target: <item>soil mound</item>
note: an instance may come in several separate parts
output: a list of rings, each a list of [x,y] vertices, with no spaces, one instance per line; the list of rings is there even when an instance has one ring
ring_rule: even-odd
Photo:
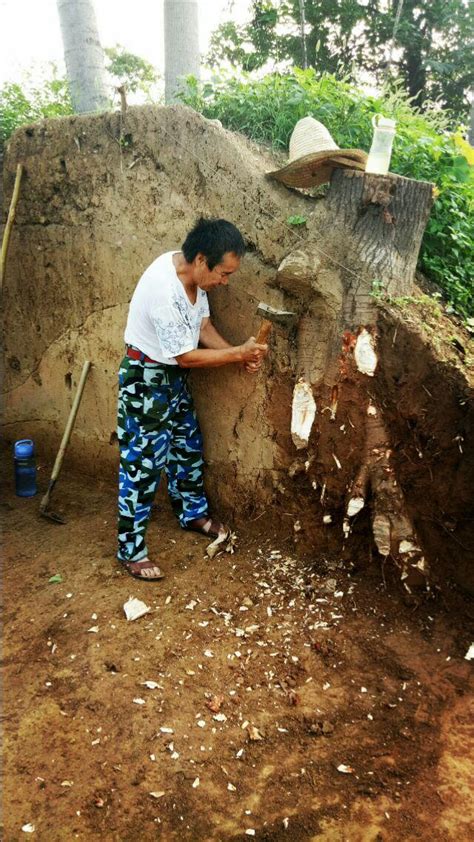
[[[422,572],[426,562],[439,583],[450,577],[472,589],[472,503],[469,480],[472,475],[472,341],[440,312],[430,327],[425,298],[411,284],[419,241],[407,228],[398,235],[392,204],[400,203],[403,190],[415,190],[417,183],[394,177],[387,194],[383,185],[363,193],[364,229],[375,233],[373,253],[388,255],[389,289],[401,283],[405,291],[403,306],[378,307],[370,289],[372,267],[363,263],[362,247],[351,257],[353,201],[340,201],[361,186],[345,172],[334,177],[327,199],[317,200],[268,180],[264,175],[275,167],[270,154],[188,109],[145,106],[117,114],[51,120],[16,131],[5,158],[5,196],[10,197],[17,161],[24,163],[25,173],[11,242],[5,291],[5,383],[3,432],[8,442],[27,435],[34,438],[43,461],[54,459],[84,359],[94,362],[64,467],[92,475],[115,476],[117,457],[115,428],[116,372],[123,350],[123,332],[129,300],[140,273],[160,252],[178,247],[199,214],[229,217],[243,232],[249,250],[238,277],[210,298],[215,325],[232,342],[238,343],[259,329],[255,310],[259,301],[300,313],[298,333],[273,332],[269,364],[258,379],[228,368],[193,374],[193,388],[206,443],[208,491],[216,506],[239,524],[268,512],[280,521],[282,534],[306,559],[322,552],[363,565],[369,557],[399,559],[401,541],[418,549],[399,564],[403,575]],[[365,426],[370,400],[384,420],[382,440],[389,470],[393,472],[392,496],[401,489],[393,525],[385,555],[371,534],[374,518],[387,530],[388,505],[381,509],[376,459],[372,459],[372,480],[363,511],[347,524],[347,497],[364,463]],[[292,392],[298,377],[306,377],[316,397],[317,412],[307,450],[297,451],[291,435]],[[364,379],[355,369],[351,343],[369,320],[380,347],[377,377]],[[406,252],[405,271],[399,269],[401,242]],[[354,339],[341,351],[347,331]]]

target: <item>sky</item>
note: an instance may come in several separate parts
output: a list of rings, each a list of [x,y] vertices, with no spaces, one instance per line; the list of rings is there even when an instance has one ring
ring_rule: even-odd
[[[62,45],[56,0],[0,0],[0,85],[7,81],[20,81],[22,72],[32,69],[38,71],[49,62],[57,63],[61,76],[64,71]],[[163,72],[163,0],[93,0],[96,13],[100,39],[103,47],[112,47],[118,43],[130,51],[146,59]],[[200,44],[202,53],[206,52],[211,32],[223,21],[232,18],[242,20],[249,5],[249,0],[206,0],[198,0],[200,20]],[[229,4],[234,9],[229,14]]]

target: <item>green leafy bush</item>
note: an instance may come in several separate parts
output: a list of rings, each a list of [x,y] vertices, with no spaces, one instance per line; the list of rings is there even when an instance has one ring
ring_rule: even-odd
[[[412,106],[408,97],[399,87],[378,96],[368,95],[346,81],[329,74],[319,75],[313,70],[295,69],[286,74],[270,74],[259,80],[244,76],[240,78],[216,78],[212,83],[200,84],[191,77],[182,96],[183,101],[209,118],[218,118],[226,128],[241,132],[260,143],[270,144],[276,149],[287,149],[291,133],[298,119],[310,114],[326,126],[340,147],[369,149],[372,137],[372,116],[381,113],[398,121],[390,171],[412,178],[434,182],[436,199],[424,237],[420,255],[420,267],[442,290],[447,300],[458,313],[464,316],[474,315],[474,259],[473,200],[474,172],[467,159],[473,151],[461,137],[449,131],[450,115],[433,104],[422,114]]]
[[[73,113],[68,84],[65,79],[56,77],[55,72],[53,78],[45,80],[39,85],[31,84],[27,81],[21,85],[15,82],[7,82],[0,89],[0,144],[4,144],[16,128],[21,125],[34,122],[47,117],[55,117],[68,115]]]
[[[116,44],[115,47],[103,49],[109,61],[106,67],[107,72],[113,77],[114,81],[120,85],[126,85],[128,91],[135,93],[139,91],[143,92],[149,100],[153,86],[157,83],[159,76],[157,72],[151,63],[137,55],[127,51],[121,44]]]

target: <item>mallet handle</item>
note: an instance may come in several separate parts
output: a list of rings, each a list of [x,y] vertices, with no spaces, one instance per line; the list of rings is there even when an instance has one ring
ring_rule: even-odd
[[[272,328],[272,321],[265,319],[263,319],[258,332],[256,339],[256,344],[266,344],[268,340],[269,335]]]

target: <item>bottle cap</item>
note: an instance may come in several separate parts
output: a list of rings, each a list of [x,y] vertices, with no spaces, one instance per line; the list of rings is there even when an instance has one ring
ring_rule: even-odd
[[[14,454],[16,458],[31,458],[34,454],[35,449],[34,446],[34,442],[30,439],[26,439],[17,441],[14,446]]]
[[[380,114],[375,114],[372,119],[372,124],[374,128],[379,128],[394,129],[396,125],[396,121],[389,118],[387,118]]]

